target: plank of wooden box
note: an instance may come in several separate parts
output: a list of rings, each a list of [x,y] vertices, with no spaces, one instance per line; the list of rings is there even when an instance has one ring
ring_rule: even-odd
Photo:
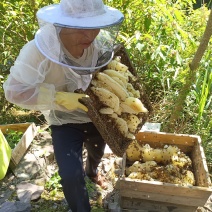
[[[3,133],[7,133],[5,132],[9,129],[15,131],[25,132],[26,130],[32,123],[20,123],[16,124],[10,124],[0,125],[0,128]]]
[[[211,182],[207,165],[207,163],[203,147],[201,145],[201,140],[199,136],[198,139],[194,146],[193,150],[191,154],[191,157],[194,169],[194,172],[196,183],[198,186],[209,187],[211,186]]]
[[[204,206],[206,202],[202,199],[201,198],[183,197],[178,196],[170,195],[161,194],[153,193],[138,191],[134,191],[127,189],[129,190],[122,190],[120,193],[121,196],[131,198],[132,196],[138,198],[140,197],[143,201],[143,199],[148,200],[152,200],[160,202],[167,203],[177,204],[179,203],[183,205],[196,207],[200,206]],[[174,191],[173,192],[174,194]]]
[[[187,146],[194,146],[195,141],[197,136],[185,134],[176,134],[172,133],[158,132],[147,132],[143,131],[145,132],[140,132],[136,135],[136,139],[139,140],[146,141],[163,142],[161,143],[168,142],[176,145],[179,144],[183,144]]]
[[[123,210],[124,212],[125,208],[126,208],[128,212],[135,212],[135,210],[135,209],[139,211],[145,211],[170,212],[170,211],[175,212],[192,212],[196,211],[197,207],[196,206],[192,207],[193,206],[188,206],[177,204],[177,205],[175,204],[160,202],[155,201],[130,198],[125,197],[121,197],[120,203],[121,207]],[[130,210],[130,209],[134,209],[134,210]]]
[[[37,128],[33,122],[32,124],[30,124],[24,133],[20,141],[19,142],[13,150],[11,160],[11,164],[10,166],[11,168],[17,166],[20,161],[26,152],[34,138],[37,133]]]
[[[143,142],[141,143],[146,143],[146,142],[152,145],[152,147],[163,147],[165,143],[166,144],[177,145],[184,153],[191,152],[192,149],[197,139],[197,136],[192,136],[184,134],[178,134],[159,132],[139,132],[136,136],[136,138],[137,140]]]
[[[122,196],[135,198],[146,199],[150,199],[156,201],[168,202],[172,203],[177,204],[180,202],[185,205],[196,206],[203,206],[207,200],[210,195],[211,195],[212,189],[204,187],[200,187],[196,186],[189,187],[181,186],[173,184],[157,182],[143,181],[137,180],[133,180],[125,178],[124,180],[120,180],[118,184],[118,188],[120,189],[120,195]]]

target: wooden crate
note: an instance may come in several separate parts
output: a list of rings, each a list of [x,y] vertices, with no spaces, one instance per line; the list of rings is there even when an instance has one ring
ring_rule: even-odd
[[[175,145],[179,147],[185,154],[189,155],[192,161],[196,183],[196,186],[182,186],[175,184],[158,182],[158,181],[137,180],[133,180],[128,178],[124,175],[125,171],[126,163],[126,156],[124,154],[122,175],[119,180],[117,184],[117,188],[119,189],[121,202],[121,207],[123,208],[163,212],[169,211],[176,212],[194,212],[198,206],[204,206],[211,194],[212,190],[210,186],[211,184],[209,175],[205,156],[204,151],[201,145],[201,140],[199,136],[192,135],[178,134],[173,134],[158,132],[139,132],[136,137],[137,140],[143,144],[148,144],[152,147],[156,148],[156,147],[160,148],[167,144]]]
[[[5,132],[6,134],[7,129],[23,132],[23,134],[20,140],[16,146],[12,151],[12,154],[10,163],[9,167],[12,169],[13,169],[17,166],[24,155],[29,147],[34,138],[37,133],[37,128],[35,124],[33,123],[18,123],[16,124],[0,125],[0,128],[4,135]]]

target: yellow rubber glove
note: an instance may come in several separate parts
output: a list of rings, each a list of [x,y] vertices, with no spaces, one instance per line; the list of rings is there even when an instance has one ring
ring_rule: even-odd
[[[69,110],[81,109],[87,112],[88,110],[88,109],[85,105],[81,104],[78,100],[84,97],[88,98],[90,96],[83,94],[74,93],[68,92],[57,92],[55,96],[55,102],[58,104],[63,106]]]

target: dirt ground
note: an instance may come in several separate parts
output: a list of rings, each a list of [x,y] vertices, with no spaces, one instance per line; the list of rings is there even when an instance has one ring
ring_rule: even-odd
[[[29,212],[27,211],[36,212],[68,212],[68,206],[62,191],[57,177],[53,178],[58,168],[54,158],[54,154],[53,150],[51,137],[47,127],[38,132],[25,155],[17,167],[13,171],[9,170],[6,177],[0,181],[0,212]],[[187,210],[181,211],[174,209],[167,210],[157,209],[153,211],[147,210],[142,208],[138,210],[122,209],[120,207],[120,200],[119,191],[117,188],[117,181],[122,169],[122,158],[116,156],[107,148],[104,156],[99,166],[99,171],[106,177],[108,184],[108,188],[104,190],[86,178],[86,184],[89,195],[92,208],[92,212],[102,212],[106,211],[113,212],[119,212],[123,211],[134,212],[170,212],[168,211],[177,212],[187,212]],[[33,185],[37,185],[43,187],[42,192],[33,200],[27,203],[21,202],[19,197],[17,194],[17,186],[23,182],[32,183]],[[190,212],[212,212],[212,203],[210,197],[208,201],[204,207],[200,207],[195,211]],[[6,210],[1,207],[6,203],[10,203],[14,208],[14,204],[21,205],[22,209],[12,210]],[[83,154],[83,162],[85,163],[87,153],[85,148]],[[49,189],[47,182],[51,182],[53,186]]]
[[[31,183],[36,185],[43,186],[44,189],[40,197],[30,202],[30,211],[35,212],[51,212],[58,211],[63,212],[68,211],[68,207],[59,183],[58,178],[53,179],[52,177],[57,172],[58,168],[54,158],[53,148],[52,148],[50,132],[45,128],[44,130],[40,130],[35,137],[25,155],[18,165],[13,171],[9,169],[5,178],[0,181],[0,212],[7,212],[5,211],[1,211],[2,204],[6,202],[15,202],[19,203],[19,199],[17,195],[17,185],[23,182]],[[116,172],[118,173],[121,167],[121,158],[116,157],[108,148],[99,166],[99,170],[105,177],[108,183],[108,187],[105,191],[97,185],[91,182],[89,178],[86,178],[86,184],[88,191],[92,208],[92,211],[106,211],[111,210],[108,208],[118,208],[118,191],[114,188],[116,183],[117,177]],[[85,148],[83,154],[83,159],[85,163],[87,153]],[[51,182],[55,185],[50,188],[47,188],[47,182]],[[10,212],[16,212],[14,211],[7,211]]]

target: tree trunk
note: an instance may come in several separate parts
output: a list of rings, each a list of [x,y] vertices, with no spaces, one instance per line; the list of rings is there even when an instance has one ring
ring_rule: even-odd
[[[169,123],[166,130],[173,132],[175,131],[175,127],[178,120],[182,111],[183,111],[184,104],[187,96],[190,91],[192,85],[195,81],[196,77],[196,73],[195,72],[198,68],[201,60],[207,48],[210,38],[212,34],[212,12],[211,10],[209,17],[204,34],[203,35],[199,46],[196,52],[192,61],[189,65],[188,75],[187,76],[185,80],[185,83],[179,92],[179,94],[178,98],[177,98],[172,111],[171,116],[169,120]]]

